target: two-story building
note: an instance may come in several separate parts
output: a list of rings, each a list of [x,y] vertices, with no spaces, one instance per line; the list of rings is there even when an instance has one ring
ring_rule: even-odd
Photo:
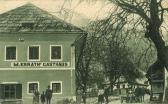
[[[22,6],[7,12],[0,15],[0,98],[2,102],[7,101],[11,101],[19,100],[23,101],[23,104],[28,104],[32,103],[33,91],[37,88],[40,93],[46,90],[49,84],[53,92],[52,102],[56,102],[57,100],[65,98],[74,97],[76,92],[75,85],[75,45],[79,40],[80,42],[86,37],[86,33],[81,29],[70,24],[58,18],[39,8],[32,4],[26,4]]]

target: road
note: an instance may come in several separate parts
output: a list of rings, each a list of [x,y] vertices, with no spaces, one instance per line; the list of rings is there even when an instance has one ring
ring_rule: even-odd
[[[150,96],[146,95],[144,101],[145,102],[139,103],[127,103],[125,102],[121,103],[120,97],[114,97],[114,96],[109,98],[109,103],[107,104],[154,104],[149,102],[149,97]],[[88,98],[87,100],[87,104],[97,104],[97,98]]]

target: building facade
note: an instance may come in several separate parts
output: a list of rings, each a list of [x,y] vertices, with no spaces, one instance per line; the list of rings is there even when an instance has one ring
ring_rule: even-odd
[[[0,98],[2,102],[19,100],[23,102],[23,104],[31,104],[34,90],[37,89],[41,93],[47,89],[49,85],[53,92],[52,102],[55,102],[61,99],[75,97],[75,91],[76,93],[75,84],[75,44],[83,38],[86,34],[80,29],[59,19],[55,17],[35,6],[31,4],[27,4],[22,6],[8,12],[4,13],[0,15]]]

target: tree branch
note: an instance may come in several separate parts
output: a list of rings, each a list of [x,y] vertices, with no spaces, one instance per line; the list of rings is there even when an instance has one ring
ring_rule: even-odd
[[[141,16],[145,21],[149,23],[150,22],[150,18],[146,15],[143,8],[142,7],[142,6],[135,5],[130,3],[130,4],[126,2],[123,0],[115,0],[116,4],[122,8],[124,10],[126,10],[131,13],[135,13]]]

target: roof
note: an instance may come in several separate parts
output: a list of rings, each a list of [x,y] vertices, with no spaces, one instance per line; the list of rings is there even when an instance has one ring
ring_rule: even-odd
[[[45,11],[30,3],[29,3],[22,6],[7,12],[0,14],[0,32],[64,32],[83,32],[81,29],[75,26],[60,19],[52,15]]]

